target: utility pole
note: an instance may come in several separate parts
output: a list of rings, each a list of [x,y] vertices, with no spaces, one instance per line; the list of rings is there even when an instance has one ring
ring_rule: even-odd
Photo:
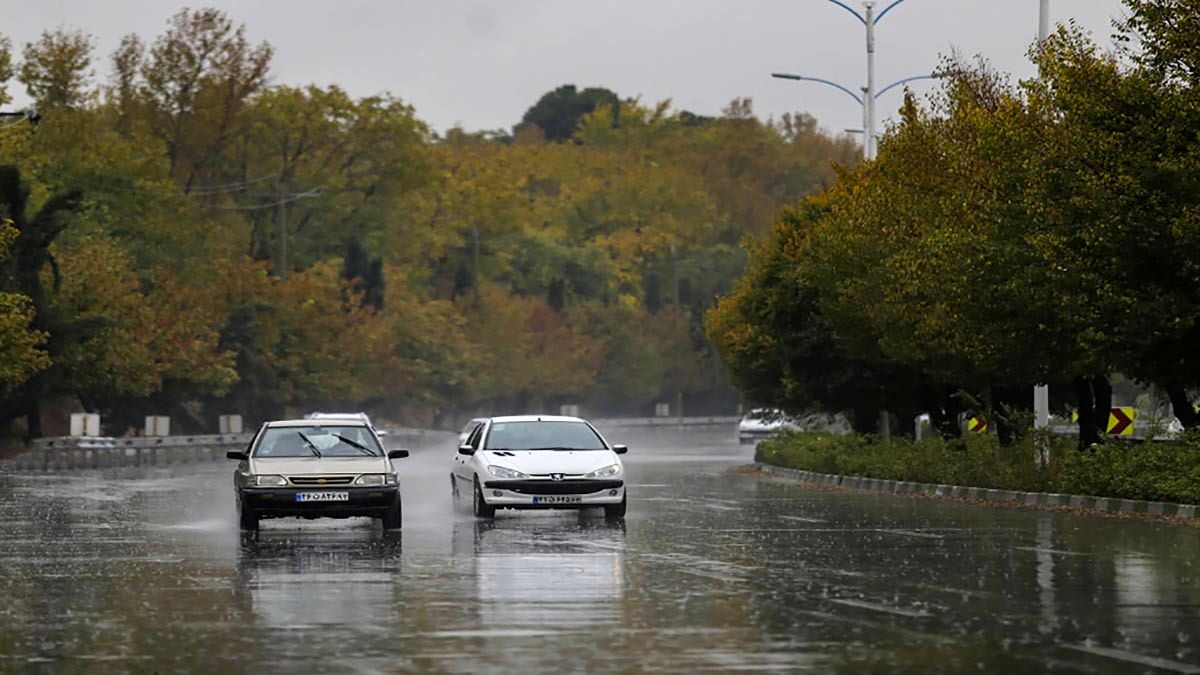
[[[1035,429],[1045,429],[1049,427],[1049,398],[1048,385],[1043,384],[1034,386],[1034,423]],[[1049,34],[1049,0],[1040,0],[1039,23],[1039,29],[1038,34],[1039,46],[1043,45]],[[1048,461],[1048,448],[1042,448],[1040,458],[1043,463]]]

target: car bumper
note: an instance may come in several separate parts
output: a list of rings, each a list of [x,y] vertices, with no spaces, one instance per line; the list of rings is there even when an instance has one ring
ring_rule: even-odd
[[[303,517],[307,518],[330,517],[380,517],[399,500],[399,488],[395,486],[385,487],[309,489],[281,488],[243,488],[238,491],[243,509],[249,509],[260,517]],[[348,499],[343,501],[321,501],[297,502],[297,495],[306,492],[348,492]]]
[[[739,430],[738,436],[739,438],[739,442],[744,444],[749,443],[756,443],[770,437],[775,433],[774,430]]]
[[[500,508],[529,509],[574,509],[616,504],[621,503],[625,497],[625,487],[622,479],[580,479],[559,481],[545,480],[492,480],[484,482],[484,498],[488,505]],[[562,498],[570,499],[570,503],[563,503]]]

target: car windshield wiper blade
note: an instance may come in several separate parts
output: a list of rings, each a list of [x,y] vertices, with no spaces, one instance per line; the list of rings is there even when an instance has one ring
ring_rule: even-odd
[[[319,459],[322,455],[314,443],[302,432],[297,432],[300,437],[307,445],[313,454],[315,454]]]
[[[365,446],[351,439],[339,434],[333,434],[335,438],[361,451],[370,456],[378,456],[378,455]]]

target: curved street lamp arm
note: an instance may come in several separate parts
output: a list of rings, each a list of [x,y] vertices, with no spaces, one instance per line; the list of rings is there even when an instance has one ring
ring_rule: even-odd
[[[888,91],[896,87],[913,81],[927,79],[939,79],[944,76],[940,74],[931,74],[927,75],[920,75],[908,77],[897,81],[884,87],[875,94],[876,99]]]
[[[852,14],[861,22],[866,25],[866,18],[856,10],[851,7],[840,0],[827,0],[830,2],[841,7]],[[898,3],[903,0],[897,0]]]
[[[772,77],[802,81],[809,81],[824,84],[835,88],[845,93],[854,99],[859,105],[863,105],[863,99],[848,88],[834,82],[820,78],[783,73],[772,73]]]
[[[874,19],[875,23],[882,19],[887,13],[902,2],[905,0],[895,0],[882,10]]]

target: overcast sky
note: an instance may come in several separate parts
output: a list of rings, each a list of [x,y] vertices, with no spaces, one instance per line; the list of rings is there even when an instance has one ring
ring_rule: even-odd
[[[855,91],[865,84],[864,30],[856,18],[827,0],[563,0],[321,0],[212,0],[191,6],[216,6],[244,25],[252,41],[268,40],[276,49],[272,78],[280,84],[337,83],[358,96],[387,90],[414,105],[419,116],[440,131],[456,125],[472,130],[510,128],[542,93],[564,83],[608,87],[624,97],[639,96],[648,103],[671,98],[676,108],[714,116],[734,97],[751,97],[760,116],[807,110],[832,132],[861,126],[861,109],[847,95],[821,85],[771,79],[771,71],[791,71],[836,81]],[[904,77],[929,72],[950,50],[987,57],[996,67],[1022,78],[1033,74],[1024,53],[1037,34],[1038,0],[905,0],[877,25],[877,79],[880,87]],[[160,34],[180,3],[142,0],[0,0],[0,31],[19,48],[45,30],[63,26],[82,29],[94,35],[98,49],[97,75],[108,77],[109,57],[122,35],[135,31],[148,41]],[[1111,21],[1122,13],[1121,0],[1051,0],[1052,21],[1074,20],[1110,47]],[[881,115],[892,113],[902,101],[898,89],[880,99]],[[921,93],[929,85],[913,85]]]

